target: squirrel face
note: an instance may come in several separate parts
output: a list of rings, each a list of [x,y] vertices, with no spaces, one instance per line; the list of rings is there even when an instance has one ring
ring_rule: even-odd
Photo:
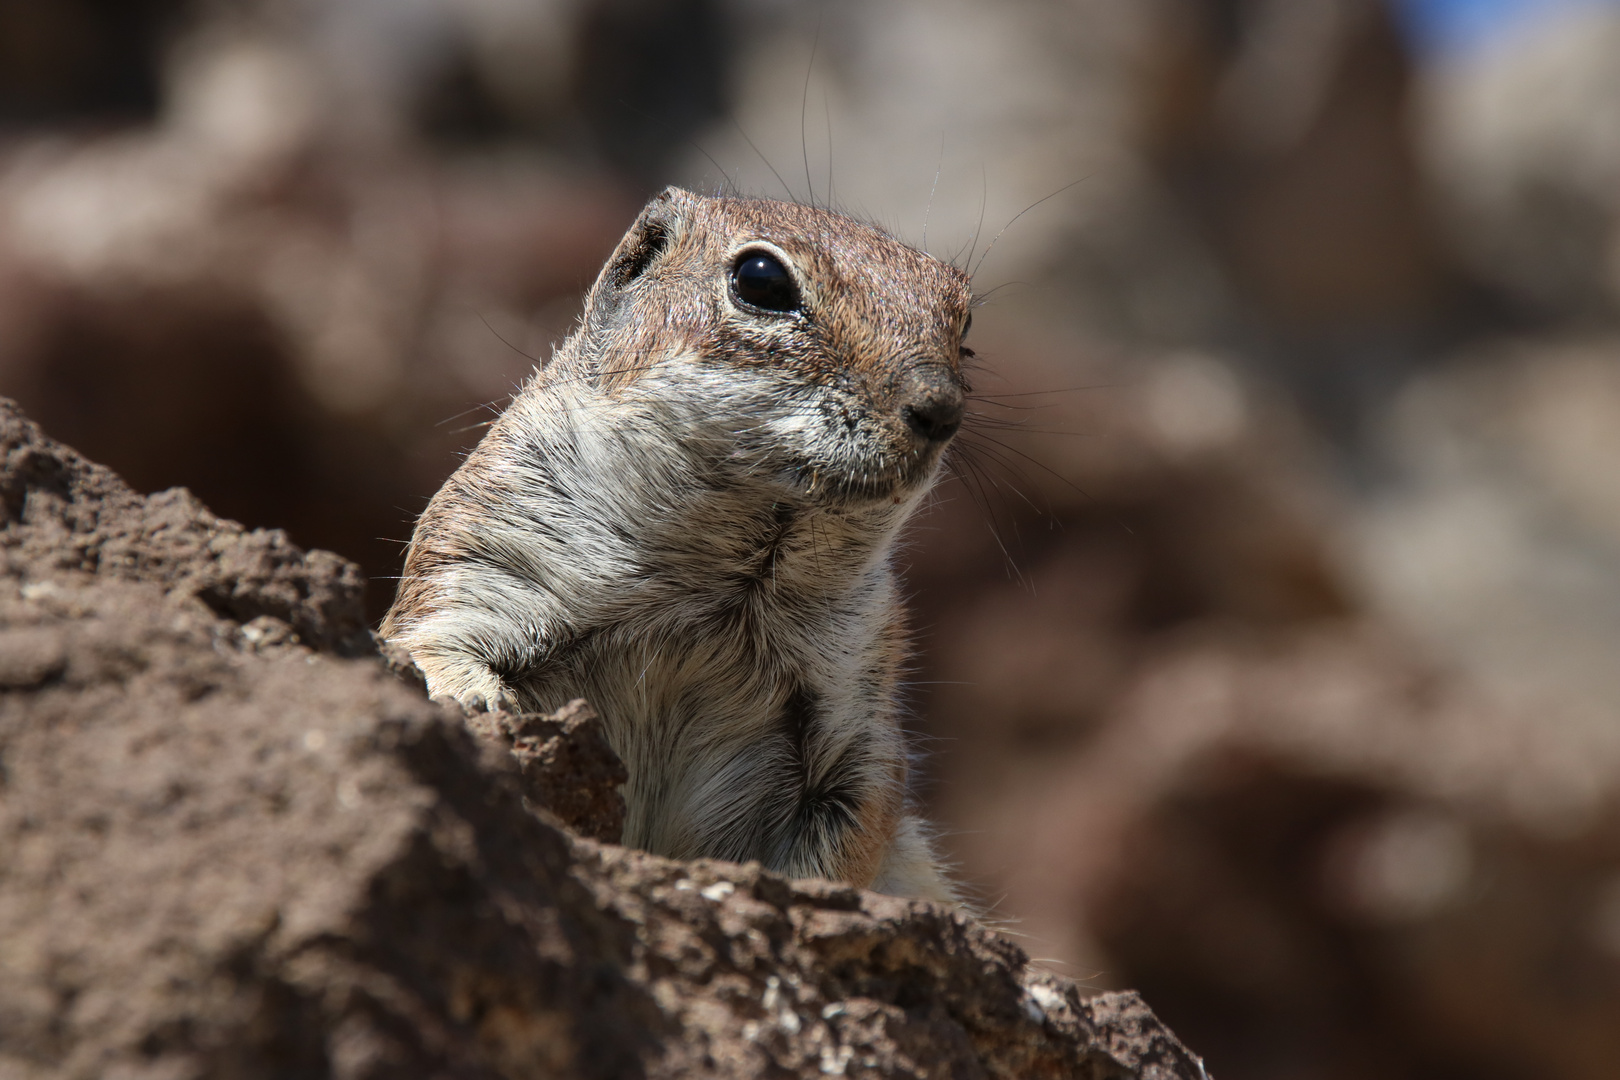
[[[599,358],[597,370],[579,372],[612,394],[650,393],[662,401],[689,399],[713,429],[729,434],[722,460],[739,475],[781,486],[784,494],[833,505],[905,501],[928,485],[943,448],[961,424],[966,386],[961,370],[971,297],[966,274],[863,224],[819,208],[760,199],[703,197],[671,187],[652,200],[623,239],[585,300],[579,355]]]

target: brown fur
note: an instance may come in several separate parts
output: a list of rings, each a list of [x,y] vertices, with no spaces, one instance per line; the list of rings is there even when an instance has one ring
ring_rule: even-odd
[[[863,224],[819,208],[754,199],[706,198],[669,188],[643,210],[589,292],[578,330],[534,376],[424,513],[409,547],[400,592],[381,632],[410,650],[436,694],[473,706],[555,707],[576,694],[593,699],[629,772],[627,841],[680,857],[758,858],[774,868],[949,898],[920,824],[905,818],[906,757],[897,700],[906,639],[889,561],[898,530],[932,481],[965,389],[960,366],[970,295],[964,274]],[[739,300],[731,272],[745,252],[776,256],[795,278],[801,303],[791,312],[763,311]]]

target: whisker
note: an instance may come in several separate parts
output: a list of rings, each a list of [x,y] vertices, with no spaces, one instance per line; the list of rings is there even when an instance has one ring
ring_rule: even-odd
[[[1128,388],[1135,384],[1127,383],[1099,383],[1060,388],[1013,393],[989,395],[980,393],[973,394],[973,400],[993,402],[999,399],[1031,397],[1099,390]]]
[[[922,233],[922,250],[928,254],[927,236],[932,204],[936,192],[942,169],[944,143],[945,139],[943,131],[940,138],[940,153],[936,165],[936,170],[925,208],[925,215]]]
[[[980,438],[998,447],[1003,451],[1013,454],[1036,466],[1086,498],[1091,499],[1091,495],[1068,478],[1060,474],[1042,462],[1028,454],[982,433],[975,433]]]
[[[833,154],[833,137],[830,116],[830,107],[827,96],[824,91],[823,99],[827,141],[827,204],[830,209],[835,204],[834,187]]]
[[[500,341],[519,355],[538,366],[543,366],[545,362],[538,357],[532,356],[509,341],[492,326],[482,312],[475,312],[485,327]]]
[[[997,481],[993,476],[990,481],[1000,490],[1003,485],[1039,516],[1051,517],[1055,516],[1049,505],[1044,509],[1036,504],[1018,485],[1008,481]],[[1004,460],[991,455],[992,459],[1010,472],[1014,473],[1020,481],[1027,483],[1027,478],[1017,473],[1013,466]]]
[[[968,250],[968,257],[971,262],[980,237],[987,205],[988,186],[986,165],[981,161],[981,205],[975,232]],[[972,274],[970,271],[967,275],[971,281]]]
[[[718,161],[709,151],[695,140],[688,140],[688,144],[704,156],[719,172],[725,181],[725,187],[723,191],[733,196],[739,195],[739,190],[733,177]]]
[[[782,186],[787,195],[790,202],[798,203],[797,197],[780,173],[765,155],[760,150],[735,117],[731,116],[731,120],[743,139]]]
[[[996,235],[975,264],[969,274],[970,279],[975,276],[993,249],[996,243],[1007,230],[1023,216],[1032,210],[1060,194],[1086,181],[1091,177],[1085,176],[1069,183],[1026,207],[1013,217]]]
[[[807,66],[801,100],[801,150],[803,155],[805,173],[809,195],[809,203],[813,208],[816,204],[808,156],[806,129],[806,122],[808,91],[814,67],[814,62],[818,48],[824,10],[818,12],[816,29],[812,43],[812,48]]]
[[[981,465],[974,459],[970,448],[959,448],[958,454],[952,457],[952,475],[962,484],[981,511],[984,522],[1002,556],[1010,577],[1022,585],[1027,583],[1021,567],[1004,541],[996,523],[994,510],[985,487],[986,481],[995,487],[993,478],[988,478]],[[956,471],[953,464],[959,460],[967,472]]]
[[[970,307],[975,308],[988,304],[989,299],[1002,289],[1017,285],[1028,286],[1028,282],[1014,279],[995,286],[983,294],[975,293],[970,301]]]
[[[491,401],[474,405],[435,423],[434,427],[441,427],[445,425],[482,409],[495,411],[495,402]]]

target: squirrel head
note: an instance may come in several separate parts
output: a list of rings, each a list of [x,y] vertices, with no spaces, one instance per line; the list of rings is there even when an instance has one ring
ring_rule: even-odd
[[[621,241],[586,298],[575,355],[589,357],[594,370],[579,372],[611,395],[635,395],[639,390],[688,404],[714,430],[734,438],[722,456],[751,478],[767,478],[794,495],[826,503],[905,501],[928,487],[943,449],[961,424],[967,387],[962,370],[971,295],[964,272],[903,244],[877,228],[821,208],[754,198],[700,196],[671,186],[649,202]]]

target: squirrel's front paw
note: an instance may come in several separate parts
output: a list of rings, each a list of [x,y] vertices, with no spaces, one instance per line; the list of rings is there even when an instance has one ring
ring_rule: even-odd
[[[491,712],[503,711],[510,712],[520,711],[515,696],[504,685],[481,689],[466,689],[456,693],[443,693],[433,695],[432,700],[445,703],[455,703],[468,713]]]
[[[423,675],[430,698],[437,702],[456,704],[469,713],[519,710],[516,696],[497,674],[483,664],[460,655],[447,656],[418,649],[412,653],[412,658]]]

